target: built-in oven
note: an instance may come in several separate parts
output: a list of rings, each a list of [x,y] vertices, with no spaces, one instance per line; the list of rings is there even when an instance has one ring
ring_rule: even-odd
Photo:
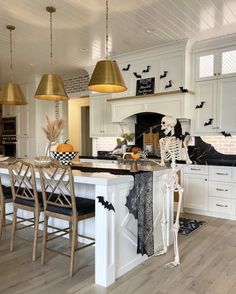
[[[17,140],[16,137],[16,117],[9,117],[7,118],[3,118],[2,121],[2,147],[3,155],[6,156],[12,157],[16,157]]]
[[[4,156],[15,157],[16,157],[16,152],[17,142],[16,135],[2,135],[2,139],[3,153]]]
[[[9,117],[7,118],[3,118],[2,121],[2,134],[5,135],[16,135],[16,117]]]

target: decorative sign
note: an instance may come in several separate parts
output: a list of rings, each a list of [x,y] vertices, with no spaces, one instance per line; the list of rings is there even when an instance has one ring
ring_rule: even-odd
[[[153,77],[151,78],[149,78],[137,80],[136,92],[136,96],[151,94],[154,94],[155,84],[155,78]]]

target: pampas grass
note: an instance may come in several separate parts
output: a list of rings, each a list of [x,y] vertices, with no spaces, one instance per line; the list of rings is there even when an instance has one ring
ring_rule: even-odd
[[[50,151],[52,144],[57,142],[62,131],[64,127],[64,119],[60,118],[55,120],[50,120],[47,115],[46,117],[47,123],[46,127],[42,127],[43,130],[49,142],[46,152],[46,156],[48,153],[50,156]]]

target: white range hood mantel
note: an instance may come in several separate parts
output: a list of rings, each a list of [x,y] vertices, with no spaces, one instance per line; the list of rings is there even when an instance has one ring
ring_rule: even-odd
[[[179,119],[192,119],[194,106],[193,107],[194,99],[194,93],[190,91],[188,93],[184,93],[179,91],[168,92],[158,93],[150,95],[126,97],[111,99],[106,100],[111,103],[112,117],[112,122],[121,122],[125,119],[138,113],[146,112],[150,112],[159,113],[165,115],[171,115]]]

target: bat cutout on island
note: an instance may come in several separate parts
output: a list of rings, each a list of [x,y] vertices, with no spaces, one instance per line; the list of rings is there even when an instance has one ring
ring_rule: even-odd
[[[113,205],[107,201],[105,201],[103,196],[98,196],[95,198],[97,198],[99,203],[100,203],[105,207],[103,208],[110,210],[108,211],[113,210],[115,213],[115,209]]]
[[[208,120],[209,121],[204,123],[204,127],[210,125],[212,125],[213,119],[214,118],[211,118]]]
[[[163,73],[164,74],[160,75],[160,79],[165,78],[167,76],[168,72],[169,71],[163,71]]]
[[[172,80],[169,80],[169,82],[165,87],[165,89],[173,87],[172,86]]]
[[[196,105],[195,109],[199,109],[203,108],[203,106],[205,103],[205,101],[203,101],[198,105]]]
[[[136,78],[141,78],[143,77],[136,72],[133,72],[133,73]]]
[[[221,132],[222,134],[223,135],[226,137],[232,137],[231,134],[224,131]]]
[[[131,65],[132,64],[128,64],[126,68],[125,66],[122,70],[123,71],[128,71]]]
[[[151,66],[148,65],[147,68],[142,71],[142,73],[148,73],[151,67]]]
[[[188,93],[188,89],[183,88],[183,86],[179,87],[179,88],[182,93]]]

